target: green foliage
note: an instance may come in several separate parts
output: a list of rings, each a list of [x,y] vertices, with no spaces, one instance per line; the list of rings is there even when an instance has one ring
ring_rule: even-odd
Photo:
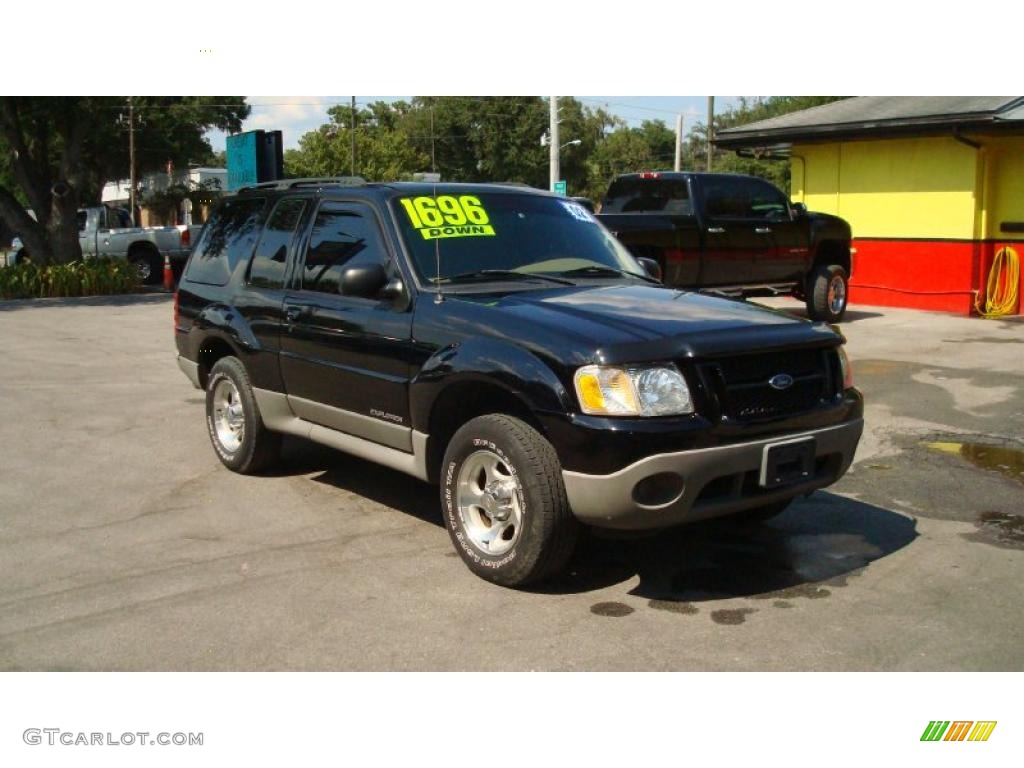
[[[15,299],[120,294],[132,292],[138,289],[138,274],[135,266],[122,259],[97,258],[86,261],[77,261],[66,264],[46,266],[24,263],[0,269],[0,299]]]
[[[548,148],[540,146],[540,137],[548,131],[549,109],[547,101],[539,97],[414,97],[411,101],[377,102],[355,110],[356,158],[354,173],[370,180],[410,180],[414,173],[435,170],[447,181],[514,181],[545,189],[548,184]],[[566,146],[561,152],[561,175],[568,182],[569,194],[600,200],[612,179],[619,173],[671,169],[675,152],[675,131],[662,120],[647,120],[633,127],[602,109],[591,109],[572,97],[559,98],[560,142],[580,141],[579,145]],[[352,109],[347,104],[330,109],[330,122],[300,138],[299,148],[285,152],[285,168],[288,176],[347,175],[352,172]],[[841,97],[769,97],[740,100],[740,105],[715,116],[717,130],[832,101]],[[789,171],[787,162],[742,158],[730,152],[715,151],[714,170],[763,176],[787,190]],[[706,126],[699,122],[684,141],[682,164],[683,170],[704,170]]]
[[[69,262],[80,257],[75,212],[79,205],[98,204],[105,181],[129,178],[129,98],[132,105],[137,174],[165,168],[168,161],[179,167],[192,162],[210,162],[213,153],[205,134],[210,127],[237,132],[250,111],[243,97],[70,97],[0,97],[0,215],[11,229],[20,233],[39,261]],[[28,206],[35,212],[35,221],[26,215]]]
[[[213,164],[215,157],[205,133],[213,127],[233,133],[239,131],[250,110],[243,97],[209,97],[132,97],[137,124],[135,140],[137,175],[164,170],[169,160],[177,168],[187,167],[190,163]],[[77,119],[86,120],[90,126],[81,155],[89,171],[83,204],[98,203],[103,184],[111,180],[129,178],[129,152],[127,126],[124,121],[127,117],[127,97],[108,97],[104,99],[79,100]]]
[[[540,137],[547,132],[549,116],[548,102],[539,97],[416,97],[410,102],[378,102],[355,111],[356,156],[355,173],[370,180],[410,180],[414,173],[436,171],[447,181],[513,181],[546,188],[548,179],[548,149],[540,145]],[[330,109],[330,122],[300,138],[299,148],[285,152],[285,174],[292,176],[346,175],[352,172],[352,109],[344,104]],[[580,191],[587,183],[590,171],[587,159],[614,121],[606,112],[583,107],[578,101],[568,98],[560,100],[562,141],[579,139],[582,144],[565,148],[562,153],[562,171],[572,190]]]
[[[604,136],[591,157],[590,172],[583,194],[596,201],[602,198],[613,178],[618,174],[671,168],[674,160],[675,132],[660,120],[644,120],[639,128],[630,128],[623,124],[617,124],[614,130]]]
[[[404,119],[408,106],[405,102],[378,102],[365,109],[356,109],[356,174],[371,180],[396,180],[410,177],[413,172],[423,169],[429,162],[429,157],[419,150],[409,134],[409,126]],[[352,109],[348,106],[338,106],[329,110],[330,122],[300,138],[298,149],[285,152],[285,175],[292,177],[308,177],[349,175],[352,171]]]

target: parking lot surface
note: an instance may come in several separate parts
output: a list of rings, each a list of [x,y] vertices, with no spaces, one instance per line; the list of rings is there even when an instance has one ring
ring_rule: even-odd
[[[192,388],[175,364],[169,296],[144,296],[0,303],[0,670],[1024,670],[1024,607],[1024,322],[979,320],[905,310],[853,307],[843,328],[866,406],[866,431],[853,469],[837,485],[799,501],[773,523],[743,527],[727,521],[626,540],[586,536],[566,578],[531,592],[493,586],[471,575],[453,551],[442,523],[436,489],[406,476],[311,444],[288,440],[280,469],[264,477],[235,476],[216,460],[205,430],[203,393]],[[797,302],[781,299],[764,302],[801,315]]]

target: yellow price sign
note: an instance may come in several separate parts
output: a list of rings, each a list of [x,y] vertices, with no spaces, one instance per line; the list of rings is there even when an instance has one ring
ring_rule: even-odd
[[[487,213],[478,197],[471,195],[453,196],[449,194],[436,197],[422,196],[411,198],[402,198],[400,202],[414,228],[427,240],[443,238],[475,236],[492,236],[496,234]]]

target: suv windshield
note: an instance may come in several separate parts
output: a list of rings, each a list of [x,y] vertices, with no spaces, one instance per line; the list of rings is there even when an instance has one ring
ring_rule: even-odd
[[[396,198],[393,202],[395,216],[418,275],[425,283],[447,283],[518,280],[534,275],[538,282],[555,282],[545,278],[567,274],[575,278],[598,277],[633,277],[647,279],[646,274],[629,252],[582,205],[563,198],[507,192],[481,192],[464,195],[461,190],[448,191],[441,188],[436,195],[413,195]],[[440,253],[439,269],[435,251],[437,245]]]

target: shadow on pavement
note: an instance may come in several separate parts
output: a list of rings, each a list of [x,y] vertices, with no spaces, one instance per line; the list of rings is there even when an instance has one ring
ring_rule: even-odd
[[[114,307],[121,306],[168,303],[172,300],[172,293],[159,292],[155,290],[139,293],[77,297],[0,300],[0,312],[42,308],[83,306],[85,307],[110,306]]]
[[[554,594],[583,593],[618,584],[639,576],[639,583],[630,593],[659,603],[669,611],[672,603],[682,604],[735,597],[775,598],[824,597],[876,560],[887,556],[910,544],[917,536],[915,521],[905,515],[825,491],[817,491],[812,497],[795,502],[784,514],[768,523],[757,524],[725,519],[675,528],[667,531],[621,538],[585,531],[566,575],[529,590],[537,593]],[[440,527],[444,525],[436,488],[399,472],[301,440],[287,438],[279,476],[321,472],[312,479],[358,495]]]
[[[440,527],[444,526],[437,488],[398,471],[297,438],[286,437],[283,444],[282,455],[283,460],[276,471],[270,472],[270,476],[286,476],[321,472],[312,480],[358,495]]]
[[[797,502],[785,513],[768,523],[745,523],[728,518],[676,528],[657,535],[629,540],[606,539],[593,535],[585,537],[572,561],[569,574],[538,591],[554,593],[579,593],[605,587],[639,576],[640,583],[629,593],[663,603],[660,607],[672,610],[671,603],[689,603],[738,597],[784,598],[829,596],[829,587],[845,587],[847,578],[907,545],[917,537],[915,520],[898,513],[821,490],[808,499]]]

